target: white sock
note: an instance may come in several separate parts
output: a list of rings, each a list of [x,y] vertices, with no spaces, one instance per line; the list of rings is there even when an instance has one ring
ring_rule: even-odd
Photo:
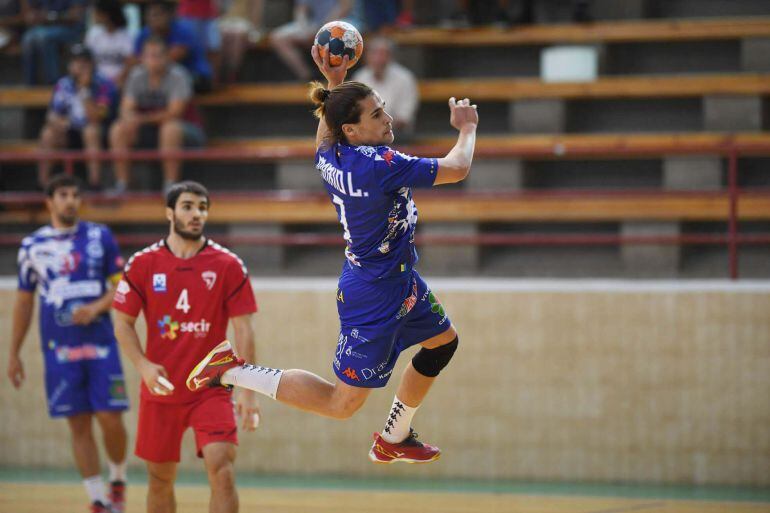
[[[221,376],[221,383],[227,385],[231,385],[249,389],[265,395],[275,400],[283,370],[268,368],[256,365],[245,364],[244,366],[230,368]]]
[[[98,501],[106,505],[107,502],[104,483],[101,475],[94,476],[83,479],[83,484],[92,503]]]
[[[120,481],[125,482],[127,479],[126,465],[126,461],[119,463],[114,463],[108,460],[109,472],[109,481],[111,482]]]
[[[390,443],[399,443],[405,440],[409,436],[412,418],[419,407],[411,407],[404,404],[396,395],[384,428],[381,434],[384,440]]]

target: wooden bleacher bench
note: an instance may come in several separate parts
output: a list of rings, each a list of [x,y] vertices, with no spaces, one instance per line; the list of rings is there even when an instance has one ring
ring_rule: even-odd
[[[576,83],[546,83],[536,79],[483,78],[422,80],[419,85],[422,102],[445,102],[451,96],[471,98],[475,101],[508,101],[549,98],[578,99],[696,97],[710,95],[770,95],[770,74],[710,74],[700,75],[605,77],[594,82]],[[215,92],[200,96],[195,100],[199,105],[212,107],[246,105],[279,104],[309,104],[307,85],[292,83],[258,83],[227,86]],[[0,107],[46,107],[50,101],[51,89],[46,87],[9,87],[0,89]]]
[[[608,43],[659,42],[738,39],[758,37],[770,37],[770,17],[739,17],[737,18],[645,20],[629,21],[609,21],[584,24],[549,24],[513,27],[505,29],[496,28],[449,29],[428,27],[390,33],[397,44],[412,46],[441,46],[450,47],[536,45],[570,43]]]
[[[591,159],[655,158],[675,154],[721,154],[731,143],[744,155],[770,155],[770,132],[744,133],[735,134],[706,132],[687,133],[591,134],[542,135],[482,135],[477,138],[475,158],[524,158],[537,160],[562,158]],[[241,138],[213,139],[208,148],[244,153],[249,160],[248,151],[265,153],[258,159],[276,161],[299,159],[312,159],[315,153],[313,137],[287,137],[283,138]],[[395,143],[394,147],[404,152],[424,156],[445,155],[457,139],[451,135],[418,139],[407,145]],[[37,142],[32,140],[0,140],[0,164],[4,152],[27,153],[34,154],[37,150]]]
[[[433,191],[415,191],[421,222],[612,222],[636,220],[657,221],[727,221],[729,214],[729,198],[726,192],[683,192],[679,193],[621,192],[586,192],[565,194],[534,192],[515,193],[451,192]],[[209,222],[223,223],[335,224],[337,220],[335,211],[325,193],[303,193],[284,191],[237,193],[220,192],[212,194],[212,209]],[[80,213],[84,219],[115,224],[154,224],[163,219],[164,204],[160,196],[144,196],[98,202],[86,200]],[[740,199],[738,215],[741,220],[770,220],[770,194],[743,194]],[[32,210],[19,210],[0,213],[0,224],[45,223],[48,215],[43,207]]]

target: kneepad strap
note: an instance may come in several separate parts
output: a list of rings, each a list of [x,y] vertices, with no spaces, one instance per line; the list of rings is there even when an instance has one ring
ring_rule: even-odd
[[[456,336],[452,341],[448,343],[433,349],[429,349],[421,348],[412,359],[412,365],[419,373],[427,377],[436,377],[450,361],[458,346],[459,340]]]

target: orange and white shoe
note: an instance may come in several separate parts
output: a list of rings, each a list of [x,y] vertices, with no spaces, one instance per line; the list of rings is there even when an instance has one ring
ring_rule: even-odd
[[[190,373],[186,381],[187,388],[192,391],[199,391],[206,387],[226,386],[221,384],[221,378],[224,373],[231,368],[243,365],[244,361],[238,358],[233,351],[229,341],[225,340],[219,344],[206,355],[195,367]]]
[[[391,463],[400,461],[407,463],[427,463],[437,460],[440,456],[441,452],[439,448],[417,441],[418,434],[410,429],[410,434],[404,441],[394,444],[390,443],[383,439],[380,433],[374,433],[374,442],[369,452],[369,456],[370,460],[376,463]]]

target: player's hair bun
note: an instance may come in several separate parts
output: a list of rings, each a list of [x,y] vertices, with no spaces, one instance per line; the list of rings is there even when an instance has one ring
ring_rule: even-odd
[[[312,102],[316,105],[315,114],[318,118],[322,117],[325,112],[324,107],[326,100],[330,97],[331,91],[327,89],[318,81],[310,82],[310,91],[309,95]]]

